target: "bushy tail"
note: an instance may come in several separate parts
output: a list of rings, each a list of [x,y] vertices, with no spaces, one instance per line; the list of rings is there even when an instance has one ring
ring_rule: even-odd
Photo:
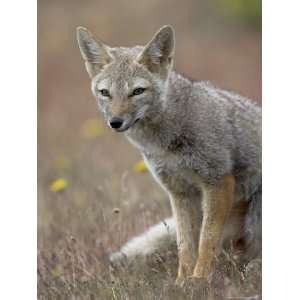
[[[176,223],[174,218],[169,218],[155,225],[142,234],[129,240],[120,250],[119,252],[114,253],[110,256],[110,260],[113,265],[126,264],[130,264],[134,261],[145,260],[155,254],[162,255],[169,250],[176,249]]]

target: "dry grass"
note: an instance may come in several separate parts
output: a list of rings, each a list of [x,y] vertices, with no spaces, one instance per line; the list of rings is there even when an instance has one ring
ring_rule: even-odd
[[[47,213],[47,218],[39,222],[48,228],[39,228],[38,277],[38,293],[39,299],[168,299],[199,299],[192,297],[193,290],[184,291],[175,287],[174,282],[177,266],[176,252],[168,252],[163,258],[157,257],[141,267],[136,265],[134,269],[119,269],[114,272],[109,265],[108,258],[109,252],[115,250],[129,237],[141,232],[155,220],[164,218],[169,212],[168,206],[159,202],[154,192],[151,203],[147,197],[138,205],[129,204],[125,199],[132,199],[132,195],[138,192],[134,190],[123,192],[122,202],[103,200],[102,195],[114,194],[109,189],[105,192],[105,188],[106,187],[92,189],[84,195],[76,191],[67,190],[62,194],[48,194],[51,205],[47,208],[53,213]],[[261,292],[260,261],[253,261],[248,267],[248,272],[238,268],[232,257],[222,255],[219,259],[217,271],[215,272],[212,287],[212,294],[216,297],[211,299],[223,299],[227,297],[233,297],[252,296]]]
[[[149,173],[136,173],[132,167],[141,159],[139,153],[120,135],[104,129],[104,125],[93,121],[86,125],[89,119],[100,119],[94,102],[89,90],[89,80],[82,63],[75,39],[75,26],[80,25],[87,26],[109,43],[116,45],[130,45],[145,43],[155,30],[164,24],[173,24],[177,32],[176,68],[195,78],[210,80],[222,87],[234,90],[260,101],[261,88],[260,59],[260,33],[233,22],[228,22],[210,15],[206,1],[200,6],[198,0],[179,1],[174,5],[168,0],[162,5],[160,1],[139,1],[139,5],[130,6],[116,1],[71,1],[51,1],[39,0],[38,114],[38,299],[191,299],[191,290],[187,293],[174,287],[177,264],[176,254],[170,253],[161,261],[136,270],[119,270],[112,274],[108,264],[108,255],[119,248],[128,239],[170,215],[170,208],[166,196],[152,179]],[[253,261],[246,273],[237,268],[231,257],[223,257],[219,261],[213,284],[213,294],[237,297],[259,294],[260,290],[260,261]],[[53,189],[52,183],[58,179],[62,179]]]

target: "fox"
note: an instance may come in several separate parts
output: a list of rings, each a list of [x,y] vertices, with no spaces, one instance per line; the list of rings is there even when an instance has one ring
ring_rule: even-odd
[[[80,51],[90,78],[92,92],[108,126],[118,133],[124,133],[127,138],[140,152],[146,165],[157,182],[166,193],[170,201],[173,216],[151,228],[145,233],[127,242],[120,250],[111,256],[111,260],[116,262],[124,258],[133,261],[139,257],[146,256],[176,243],[178,256],[178,270],[175,283],[180,286],[191,280],[209,281],[214,269],[214,261],[221,250],[231,245],[247,259],[261,256],[261,213],[262,191],[261,146],[261,107],[253,101],[236,93],[219,88],[207,81],[194,81],[176,72],[174,67],[175,51],[175,31],[171,25],[166,25],[159,29],[145,46],[123,47],[111,47],[102,41],[95,38],[89,30],[83,27],[77,27],[77,39]]]

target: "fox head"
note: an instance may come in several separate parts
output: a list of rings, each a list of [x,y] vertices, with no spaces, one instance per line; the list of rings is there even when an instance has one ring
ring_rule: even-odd
[[[174,38],[174,31],[171,26],[164,26],[157,32],[147,45],[143,47],[139,46],[128,48],[121,47],[117,48],[113,48],[108,46],[102,42],[96,40],[88,30],[82,27],[77,27],[77,38],[81,54],[84,60],[87,71],[91,79],[91,86],[92,92],[96,98],[99,106],[102,111],[109,126],[119,132],[123,132],[132,127],[138,122],[154,114],[156,109],[163,105],[163,99],[168,87],[168,78],[173,66],[174,50],[175,41]]]

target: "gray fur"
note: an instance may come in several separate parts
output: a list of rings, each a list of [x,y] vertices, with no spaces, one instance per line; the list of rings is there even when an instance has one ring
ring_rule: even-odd
[[[233,175],[236,181],[235,204],[242,202],[249,203],[245,219],[234,228],[233,237],[243,230],[239,237],[246,238],[249,244],[254,240],[258,241],[251,253],[260,253],[261,243],[261,108],[252,101],[235,93],[216,88],[208,82],[194,82],[172,71],[175,41],[173,30],[167,25],[161,29],[145,47],[121,48],[105,48],[104,56],[112,58],[105,64],[98,56],[99,69],[95,68],[97,61],[93,61],[93,70],[99,70],[92,77],[92,90],[107,122],[114,116],[123,117],[126,123],[118,131],[125,132],[126,136],[140,151],[154,177],[168,194],[182,195],[190,201],[181,204],[184,210],[201,208],[202,185],[216,185],[221,178],[227,175]],[[91,69],[91,63],[86,56],[96,47],[94,43],[92,49],[79,32],[79,42],[89,73]],[[145,91],[142,95],[131,97],[132,89],[138,81],[148,83]],[[109,99],[102,96],[97,87],[104,82],[111,95]],[[175,204],[171,202],[175,215]],[[201,211],[199,211],[199,223],[201,220]]]

